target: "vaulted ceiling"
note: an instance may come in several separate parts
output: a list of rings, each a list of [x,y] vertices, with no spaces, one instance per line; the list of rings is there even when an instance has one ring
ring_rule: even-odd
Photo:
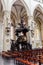
[[[43,10],[42,12],[43,9],[39,7],[37,7],[34,11],[34,20],[36,21],[40,21],[41,24],[43,21]]]
[[[15,21],[16,18],[17,20],[23,18],[25,22],[26,20],[27,22],[28,16],[27,18],[27,13],[25,7],[21,1],[19,0],[17,0],[13,5],[11,11],[11,17],[12,21],[16,22]]]

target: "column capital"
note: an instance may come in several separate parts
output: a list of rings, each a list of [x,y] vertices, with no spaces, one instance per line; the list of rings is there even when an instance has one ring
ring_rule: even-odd
[[[30,16],[30,19],[33,19],[33,16]]]
[[[10,16],[11,11],[4,10],[4,15],[9,16]]]

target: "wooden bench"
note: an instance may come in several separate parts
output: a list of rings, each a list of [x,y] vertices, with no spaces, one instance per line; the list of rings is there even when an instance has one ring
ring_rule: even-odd
[[[4,51],[2,53],[2,57],[9,58],[11,58],[11,55]]]
[[[35,64],[31,62],[27,61],[29,60],[24,60],[20,58],[16,58],[16,61],[23,63],[27,65],[38,65],[36,64]]]

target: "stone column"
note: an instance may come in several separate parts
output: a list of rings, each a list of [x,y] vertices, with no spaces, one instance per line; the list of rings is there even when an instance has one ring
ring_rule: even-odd
[[[30,32],[29,30],[28,32],[26,33],[27,39],[27,40],[30,44],[30,37],[31,39]],[[28,29],[30,29],[30,19],[28,15],[28,26],[27,24]]]
[[[3,5],[4,16],[3,23],[4,27],[3,28],[4,32],[3,33],[3,41],[4,43],[3,50],[6,51],[10,49],[10,42],[11,35],[11,31],[10,27],[11,29],[10,25],[11,21],[10,18],[11,8],[13,4],[16,0],[10,0],[12,1],[8,0],[1,0],[1,1]]]
[[[41,34],[42,46],[43,48],[43,23],[41,23]]]
[[[10,30],[11,26],[10,22],[11,24],[10,17],[10,11],[4,11],[4,21],[3,19],[4,25],[4,37],[3,35],[4,39],[4,51],[10,50]]]
[[[35,22],[33,18],[33,16],[31,16],[29,22],[29,28],[30,26],[29,31],[30,29],[29,33],[30,43],[32,45],[32,49],[36,48],[35,40],[34,31],[35,27],[34,29],[34,22]]]
[[[29,36],[30,44],[32,44],[32,40],[31,33],[31,28],[32,16],[29,18],[28,26],[29,24]]]
[[[11,40],[14,40],[14,28],[15,27],[11,26]]]

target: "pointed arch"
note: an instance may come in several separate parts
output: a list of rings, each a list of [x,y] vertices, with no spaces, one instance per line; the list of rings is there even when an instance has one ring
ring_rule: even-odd
[[[43,23],[43,9],[39,3],[34,10],[33,14],[34,20],[34,35],[36,46],[36,48],[42,48],[42,44],[41,35],[41,23]]]
[[[41,24],[43,21],[43,9],[39,3],[34,10],[33,15],[35,22],[36,20],[40,21]],[[42,22],[41,23],[41,21],[42,21]]]
[[[11,11],[11,21],[13,19],[14,22],[16,18],[18,21],[18,16],[20,18],[24,18],[26,21],[29,20],[30,14],[29,9],[27,5],[24,0],[17,0],[12,4]]]
[[[25,1],[23,0],[18,0],[19,1],[23,2],[21,3],[24,4],[25,8],[27,12],[27,15],[30,16],[31,15],[30,12],[29,8]],[[12,6],[16,1],[18,1],[16,0],[12,2]]]
[[[29,8],[25,2],[24,0],[17,0],[13,2],[11,9],[11,19],[14,24],[14,26],[18,26],[16,25],[21,22],[21,18],[22,19],[24,20],[22,21],[26,23],[26,27],[28,25],[30,14]],[[13,27],[13,29],[14,29],[14,28]],[[28,37],[29,37],[29,36],[28,35]]]

